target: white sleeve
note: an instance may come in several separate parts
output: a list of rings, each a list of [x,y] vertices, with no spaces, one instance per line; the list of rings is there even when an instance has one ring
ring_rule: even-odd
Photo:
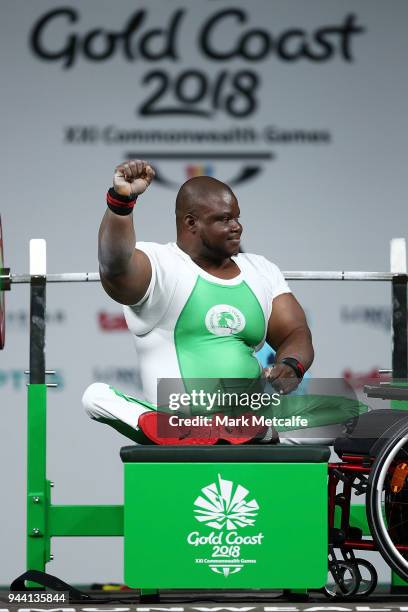
[[[272,300],[282,294],[287,293],[291,293],[291,290],[288,285],[282,273],[278,267],[263,256],[259,256],[259,260],[261,272],[264,276],[267,281],[268,289]]]
[[[128,306],[124,306],[124,314],[130,331],[137,335],[143,335],[151,331],[163,317],[169,306],[177,285],[177,262],[169,249],[168,245],[162,245],[154,243],[144,242],[137,242],[136,247],[144,252],[148,257],[151,263],[152,275],[150,283],[146,293],[140,301],[134,305]]]

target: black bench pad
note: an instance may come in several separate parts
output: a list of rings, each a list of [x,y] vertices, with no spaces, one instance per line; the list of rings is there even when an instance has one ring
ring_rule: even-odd
[[[160,445],[154,446],[124,446],[120,451],[121,458],[124,463],[143,462],[162,462],[166,463],[177,462],[196,462],[209,463],[213,462],[226,463],[234,462],[263,463],[319,463],[328,461],[330,454],[330,449],[326,446],[293,446],[278,445],[247,445],[171,446]]]

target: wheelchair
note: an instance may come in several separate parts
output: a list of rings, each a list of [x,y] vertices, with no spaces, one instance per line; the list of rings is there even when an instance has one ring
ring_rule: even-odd
[[[402,410],[381,409],[359,416],[355,423],[350,424],[348,435],[335,439],[334,450],[341,461],[337,463],[329,463],[328,478],[329,559],[328,565],[330,580],[325,589],[326,594],[331,597],[367,596],[374,591],[377,583],[377,575],[374,566],[367,561],[356,556],[355,551],[379,551],[392,570],[403,580],[408,580],[408,415]],[[371,537],[363,539],[363,530],[350,522],[352,494],[366,496],[366,514]],[[370,397],[384,397],[384,387],[370,387],[369,392]],[[340,551],[341,559],[336,554],[336,550]]]

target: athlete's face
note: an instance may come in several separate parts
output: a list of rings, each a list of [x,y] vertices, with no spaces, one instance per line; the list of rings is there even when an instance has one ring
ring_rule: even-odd
[[[205,249],[226,257],[230,257],[239,253],[240,243],[240,239],[242,232],[242,226],[239,221],[240,211],[237,200],[232,193],[226,191],[213,196],[200,208],[197,220],[197,235]]]

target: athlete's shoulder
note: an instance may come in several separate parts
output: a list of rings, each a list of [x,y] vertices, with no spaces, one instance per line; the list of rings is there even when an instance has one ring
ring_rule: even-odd
[[[258,279],[273,299],[283,293],[288,293],[291,291],[281,271],[277,265],[261,255],[246,253],[240,253],[236,261],[241,270],[248,278]]]
[[[172,243],[165,243],[165,244],[153,242],[143,241],[136,241],[136,248],[145,251],[151,252],[164,253],[172,251],[171,247]]]
[[[279,267],[274,263],[269,260],[265,257],[261,255],[250,253],[239,253],[236,259],[238,266],[242,263],[243,265],[248,266],[254,269],[259,272],[266,274],[276,273],[280,273]]]
[[[167,243],[163,244],[154,242],[150,242],[138,241],[136,244],[136,248],[142,251],[147,254],[149,258],[157,264],[167,268],[170,265],[174,265],[178,258],[176,252],[174,248],[174,243]]]

